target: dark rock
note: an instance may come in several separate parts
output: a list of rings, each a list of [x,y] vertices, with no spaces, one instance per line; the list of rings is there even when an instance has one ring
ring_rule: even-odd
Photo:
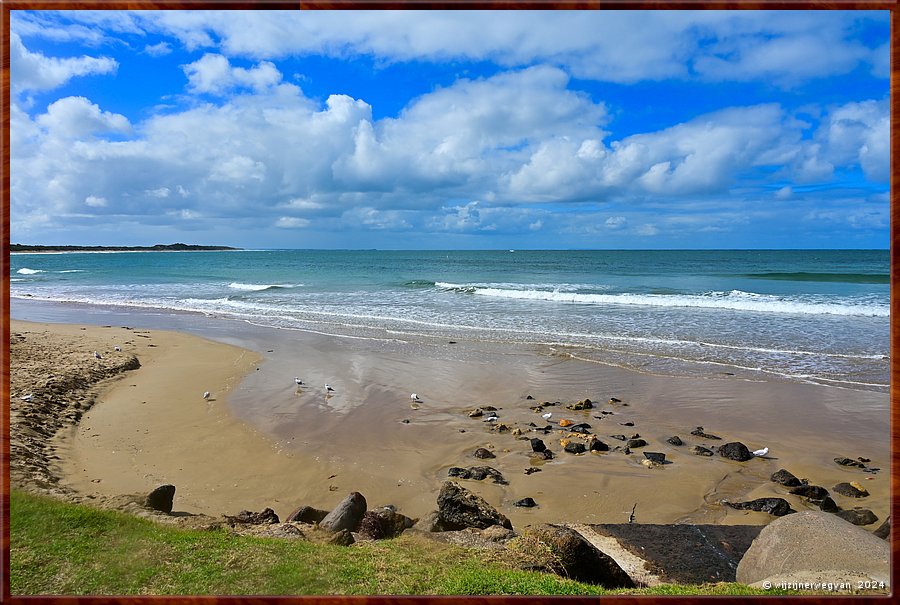
[[[870,462],[871,460],[867,458],[863,457],[858,457],[857,459],[859,462],[866,463]]]
[[[621,426],[625,426],[629,427],[634,426],[634,422],[630,421],[625,422],[619,423]]]
[[[542,450],[544,451],[534,453],[534,457],[538,459],[549,460],[553,459],[553,452],[550,450]]]
[[[588,448],[591,451],[609,451],[609,447],[607,444],[596,438],[594,438],[589,441]]]
[[[615,397],[611,397],[608,401],[610,404],[614,404],[621,403],[621,399],[619,399]]]
[[[719,455],[725,458],[736,461],[746,461],[752,459],[753,455],[745,445],[739,442],[731,442],[723,445],[718,448]]]
[[[626,443],[626,447],[629,449],[637,448],[646,446],[647,442],[642,439],[631,439]]]
[[[298,522],[311,524],[320,522],[328,515],[328,511],[317,509],[304,505],[295,510],[287,517],[286,522]]]
[[[734,509],[749,510],[768,513],[774,516],[782,516],[796,512],[792,509],[787,501],[781,498],[761,498],[750,501],[737,503],[723,502]]]
[[[338,532],[345,529],[351,531],[355,531],[358,527],[366,511],[367,505],[365,498],[359,492],[352,492],[341,501],[320,523],[320,527],[333,532]]]
[[[478,495],[472,493],[455,483],[447,480],[442,486],[437,501],[442,526],[450,530],[459,530],[468,527],[474,527],[483,529],[492,525],[500,525],[512,530],[511,522]]]
[[[513,506],[522,507],[535,507],[536,503],[531,497],[527,497],[522,499],[515,502]]]
[[[485,448],[481,447],[481,448],[476,449],[473,455],[477,458],[482,459],[489,459],[496,458],[495,454],[489,450]]]
[[[495,412],[499,409],[493,406],[487,405],[488,406],[483,406],[480,408],[487,412]]]
[[[579,411],[594,408],[590,399],[585,399],[576,403],[566,406],[566,408],[575,411]]]
[[[860,526],[868,525],[877,522],[878,518],[871,510],[855,508],[851,510],[840,510],[834,513],[839,517],[855,525]]]
[[[825,496],[827,497],[823,498],[819,505],[820,509],[824,512],[836,513],[841,510],[830,496]]]
[[[626,436],[624,435],[611,435],[610,437],[618,440],[625,441],[627,440]]]
[[[148,494],[146,498],[145,505],[151,509],[167,513],[171,513],[173,508],[173,500],[176,489],[174,485],[167,484],[158,487]]]
[[[337,545],[342,546],[349,546],[353,544],[355,540],[350,531],[346,529],[344,529],[335,533],[328,541],[329,544]]]
[[[531,438],[530,442],[533,452],[542,452],[546,450],[546,445],[541,439],[537,438]]]
[[[858,498],[869,496],[869,492],[862,488],[858,487],[846,482],[842,482],[834,486],[833,489],[836,493],[849,497]]]
[[[714,440],[721,440],[721,437],[716,436],[711,434],[705,433],[702,426],[698,426],[695,430],[691,431],[692,435],[707,439]]]
[[[809,485],[803,485],[792,488],[789,493],[791,494],[803,496],[811,500],[820,501],[827,497],[828,497],[828,492],[824,487]]]
[[[533,396],[529,395],[527,395],[526,398],[526,400],[533,400],[534,398]]]
[[[857,460],[853,460],[848,458],[842,457],[834,457],[834,462],[842,466],[862,468],[865,468],[865,464]]]
[[[702,446],[693,446],[690,451],[696,455],[710,457],[715,453],[711,450]]]
[[[537,542],[534,552],[541,562],[537,565],[561,576],[581,582],[599,585],[609,588],[630,588],[636,586],[632,580],[612,558],[597,549],[573,529],[555,525],[543,524],[525,529],[525,540]]]
[[[238,523],[257,525],[268,524],[276,524],[280,523],[278,516],[274,512],[271,508],[266,508],[262,511],[257,513],[245,510],[240,511],[236,516],[225,516],[231,525]]]
[[[414,525],[414,520],[387,507],[383,507],[365,513],[360,523],[359,530],[359,534],[366,538],[375,540],[382,539],[389,539],[397,537],[406,529]]]
[[[526,475],[529,475],[537,472],[541,472],[541,469],[536,467],[528,467],[524,471]]]
[[[877,537],[888,540],[890,536],[891,524],[890,516],[872,533]]]
[[[492,479],[494,483],[504,485],[509,484],[498,470],[488,466],[477,466],[468,468],[452,467],[448,470],[448,476],[464,479],[470,479],[480,481],[488,478]]]
[[[668,443],[674,446],[679,446],[683,445],[683,441],[677,436],[672,436],[666,440],[667,442]]]
[[[773,474],[770,478],[770,480],[786,487],[793,487],[802,485],[802,482],[798,478],[788,471],[784,469],[780,469]]]
[[[574,454],[579,454],[585,452],[586,448],[584,444],[580,442],[573,441],[566,444],[564,448],[565,451]]]
[[[568,428],[568,431],[580,434],[584,434],[586,435],[591,433],[590,428],[585,428],[580,425],[575,425]]]
[[[647,452],[643,452],[646,459],[647,459],[654,463],[661,464],[665,464],[666,458],[664,453],[652,452]]]

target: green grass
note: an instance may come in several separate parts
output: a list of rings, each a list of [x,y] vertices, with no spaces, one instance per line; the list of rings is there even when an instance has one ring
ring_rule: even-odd
[[[515,570],[481,552],[446,545],[413,535],[349,547],[315,544],[300,540],[236,536],[224,530],[202,531],[173,528],[121,513],[74,505],[13,490],[11,494],[10,567],[11,592],[15,595],[52,594],[99,594],[132,595],[210,594],[331,595],[426,594],[593,595],[612,594],[607,590],[547,574]],[[734,584],[702,586],[663,586],[633,591],[619,591],[615,594],[745,594],[770,595],[775,591],[761,591]]]

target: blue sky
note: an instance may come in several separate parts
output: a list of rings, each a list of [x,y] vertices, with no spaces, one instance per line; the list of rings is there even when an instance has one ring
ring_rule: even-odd
[[[278,11],[11,11],[11,239],[13,243],[135,245],[178,242],[269,248],[887,248],[889,230],[889,16],[887,11],[604,11],[600,12]]]

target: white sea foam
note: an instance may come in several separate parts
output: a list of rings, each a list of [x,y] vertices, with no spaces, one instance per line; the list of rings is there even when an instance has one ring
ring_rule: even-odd
[[[261,291],[278,288],[290,288],[299,286],[303,284],[249,284],[237,282],[231,282],[228,287],[236,290],[245,291]]]
[[[513,289],[477,284],[457,284],[438,282],[436,286],[443,289],[490,297],[581,304],[604,304],[664,307],[688,307],[761,312],[765,313],[820,314],[887,317],[890,309],[887,305],[856,303],[826,303],[791,299],[736,290],[725,292],[707,292],[699,295],[683,294],[601,294],[568,292],[557,289],[551,290],[533,288],[525,289]]]
[[[46,271],[42,270],[38,270],[27,268],[22,268],[17,271],[18,274],[30,275],[34,274],[43,273]]]
[[[67,273],[82,272],[86,272],[83,270],[61,270],[55,272],[62,273]]]

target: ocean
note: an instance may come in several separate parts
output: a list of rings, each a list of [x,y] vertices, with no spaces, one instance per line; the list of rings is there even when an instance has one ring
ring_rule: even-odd
[[[889,383],[889,251],[883,250],[667,251],[510,251],[251,250],[247,251],[11,254],[11,297],[90,305],[186,312],[238,319],[264,326],[312,331],[346,337],[399,340],[440,339],[522,344],[553,353],[657,374],[715,376],[730,375],[749,380],[785,380],[887,392]]]

